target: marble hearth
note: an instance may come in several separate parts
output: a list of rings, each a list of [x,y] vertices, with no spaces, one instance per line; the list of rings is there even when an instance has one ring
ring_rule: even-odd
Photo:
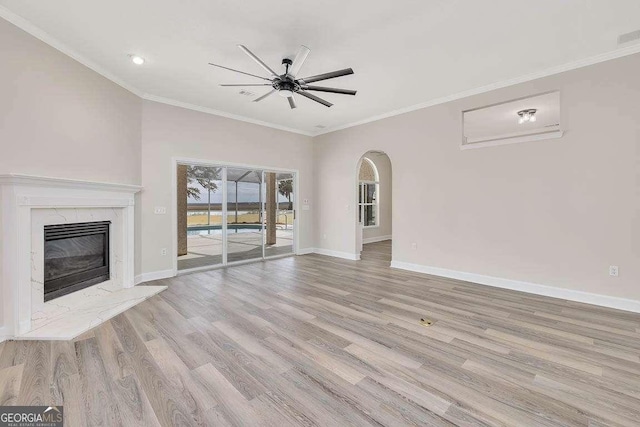
[[[0,179],[2,202],[0,214],[3,236],[1,249],[2,267],[0,274],[0,297],[2,304],[0,335],[17,339],[71,339],[165,289],[165,286],[134,286],[134,194],[141,189],[136,186],[100,183],[19,175],[2,175]],[[87,222],[110,221],[109,280],[45,302],[44,297],[44,225]]]

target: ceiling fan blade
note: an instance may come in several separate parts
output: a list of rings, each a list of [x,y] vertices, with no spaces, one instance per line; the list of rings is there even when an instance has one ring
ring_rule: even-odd
[[[289,74],[294,77],[296,76],[310,52],[310,49],[303,45],[301,45],[297,53],[289,70]]]
[[[334,105],[327,101],[312,94],[302,91],[298,91],[297,94],[298,94],[305,97],[315,101],[328,107],[332,107],[330,106]]]
[[[271,84],[267,83],[265,84],[221,84],[218,86],[227,87],[236,87],[255,86],[271,86]]]
[[[249,50],[249,49],[242,45],[238,45],[239,48],[244,52],[251,58],[266,71],[275,77],[279,76],[267,65]]]
[[[291,109],[295,109],[296,108],[296,104],[294,99],[293,96],[287,98],[289,102]]]
[[[340,70],[323,74],[318,75],[305,78],[299,79],[301,84],[306,83],[310,83],[318,81],[330,79],[343,76],[352,74],[355,72],[350,68]]]
[[[252,101],[254,102],[258,102],[271,95],[275,92],[276,92],[276,89],[274,89],[264,95],[263,95],[259,97]]]
[[[230,68],[223,66],[211,63],[208,64],[210,65],[221,68],[239,73],[250,76],[259,78],[264,80],[271,81],[270,79],[256,75],[248,73]]]
[[[353,90],[341,89],[337,88],[333,88],[305,85],[307,86],[303,86],[303,90],[317,91],[333,93],[352,95],[356,95],[357,91]]]

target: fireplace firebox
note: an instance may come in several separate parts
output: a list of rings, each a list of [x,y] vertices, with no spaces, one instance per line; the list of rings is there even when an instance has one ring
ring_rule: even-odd
[[[109,235],[110,221],[48,225],[44,227],[44,300],[48,301],[110,279],[109,260]]]

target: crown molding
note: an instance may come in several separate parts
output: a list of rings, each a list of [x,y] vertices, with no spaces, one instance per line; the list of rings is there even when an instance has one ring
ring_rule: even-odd
[[[291,128],[268,122],[266,122],[214,109],[167,98],[162,97],[150,94],[146,94],[142,96],[143,99],[169,105],[191,110],[214,115],[249,123],[288,132],[313,137],[315,134],[297,129]]]
[[[629,46],[594,56],[566,63],[562,65],[527,74],[522,76],[497,82],[487,85],[395,110],[350,123],[317,131],[309,132],[222,111],[151,94],[145,93],[112,74],[108,71],[85,57],[15,13],[0,5],[0,16],[4,19],[66,55],[143,99],[223,117],[293,133],[314,137],[376,121],[414,111],[522,83],[611,60],[634,54],[640,53],[640,43],[635,43]]]
[[[333,127],[314,133],[313,136],[318,136],[349,128],[418,110],[488,92],[526,82],[581,68],[615,59],[635,54],[640,52],[640,42],[633,45],[601,54],[556,66],[510,79],[505,80],[432,100],[388,112],[358,121],[335,127]]]

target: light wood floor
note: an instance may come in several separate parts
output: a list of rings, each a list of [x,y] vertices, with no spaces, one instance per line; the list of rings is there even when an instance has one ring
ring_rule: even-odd
[[[365,246],[362,261],[347,261],[316,255],[289,258],[190,275],[158,282],[169,285],[169,289],[71,342],[11,341],[0,345],[0,405],[31,404],[63,404],[67,425],[222,425],[310,425],[333,426],[362,425],[504,425],[519,426],[640,425],[640,315],[390,269],[390,241]],[[417,323],[422,316],[436,321],[430,328]]]

